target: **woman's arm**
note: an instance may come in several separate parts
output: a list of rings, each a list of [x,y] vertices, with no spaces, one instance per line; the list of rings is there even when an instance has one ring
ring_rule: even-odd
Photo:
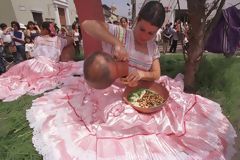
[[[29,29],[27,29],[26,32],[26,36],[27,36],[31,37],[31,33]]]
[[[12,28],[11,27],[7,27],[7,28],[3,30],[3,34],[7,34],[7,33],[12,31]]]
[[[35,27],[38,34],[42,33],[41,32],[41,30],[37,24],[35,24]]]
[[[12,38],[13,40],[22,44],[24,44],[25,41],[21,39],[14,36]]]
[[[143,76],[142,77],[141,79],[144,80],[150,80],[150,81],[159,79],[161,74],[161,71],[159,59],[155,59],[153,62],[151,70],[148,72],[141,71]]]
[[[108,31],[108,25],[105,23],[100,21],[94,20],[85,20],[85,21],[81,23],[81,26],[85,32],[89,34],[91,36],[99,40],[104,41],[108,43],[109,43],[114,46],[115,51],[115,55],[118,60],[125,61],[128,59],[128,55],[126,51],[126,50],[121,42]]]
[[[159,59],[155,59],[153,62],[151,69],[149,72],[142,71],[138,70],[129,74],[126,79],[127,82],[129,83],[136,82],[140,80],[154,81],[155,80],[159,79],[160,77],[161,72]]]
[[[91,36],[99,40],[104,41],[108,43],[109,43],[114,46],[117,45],[121,44],[121,42],[111,34],[108,30],[108,25],[105,23],[100,21],[94,20],[86,20],[81,24],[83,29],[83,30]]]

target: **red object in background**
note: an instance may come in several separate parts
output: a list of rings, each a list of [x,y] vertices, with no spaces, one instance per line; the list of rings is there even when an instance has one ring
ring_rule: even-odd
[[[90,20],[99,20],[104,21],[103,11],[102,7],[101,0],[92,0],[88,1],[84,0],[74,0],[74,1],[78,15],[79,20],[80,24],[85,20],[89,19]],[[93,38],[88,35],[82,30],[81,29],[83,41],[84,54],[85,58],[95,51],[102,50],[102,45],[101,41],[99,41]]]

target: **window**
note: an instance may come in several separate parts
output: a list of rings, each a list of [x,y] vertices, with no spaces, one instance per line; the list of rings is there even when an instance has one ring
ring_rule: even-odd
[[[34,22],[36,22],[40,27],[43,21],[42,14],[43,13],[36,12],[32,12]]]
[[[61,25],[66,25],[65,11],[64,8],[58,8],[59,16]]]

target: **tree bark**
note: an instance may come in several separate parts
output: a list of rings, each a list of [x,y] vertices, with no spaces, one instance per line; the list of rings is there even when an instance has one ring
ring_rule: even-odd
[[[201,61],[203,53],[202,47],[196,45],[192,45],[193,51],[187,57],[187,59],[185,63],[184,80],[184,90],[189,93],[195,93],[196,90],[195,85],[195,76],[198,70],[199,65]],[[195,55],[199,56],[196,59]],[[190,51],[190,48],[189,49]]]
[[[198,1],[198,3],[195,2],[197,1],[192,0],[188,0],[187,2],[188,6],[190,23],[191,29],[190,35],[188,52],[185,64],[184,81],[185,91],[187,92],[191,92],[191,93],[195,92],[195,76],[199,66],[200,60],[201,60],[204,49],[204,36],[205,18],[204,20],[205,12],[205,1]]]
[[[184,74],[185,78],[184,77],[185,91],[188,92],[194,92],[196,88],[194,86],[195,80],[195,76],[199,66],[204,51],[205,43],[206,39],[207,41],[208,36],[216,22],[219,18],[221,14],[221,10],[226,0],[214,0],[212,3],[211,7],[206,8],[206,0],[187,0],[187,4],[189,13],[190,27],[191,25],[190,31],[189,48],[187,51],[187,56],[185,64],[185,70]],[[214,10],[216,10],[216,14],[214,16],[212,20],[209,24],[205,24],[208,17]]]

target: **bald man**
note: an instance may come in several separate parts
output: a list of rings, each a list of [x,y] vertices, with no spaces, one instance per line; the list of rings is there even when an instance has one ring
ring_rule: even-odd
[[[110,55],[101,51],[97,51],[92,54],[87,58],[85,59],[84,64],[84,77],[89,86],[90,86],[96,89],[103,89],[108,87],[118,78],[123,77],[128,75],[128,63],[126,62],[121,62],[115,61],[113,57]]]

